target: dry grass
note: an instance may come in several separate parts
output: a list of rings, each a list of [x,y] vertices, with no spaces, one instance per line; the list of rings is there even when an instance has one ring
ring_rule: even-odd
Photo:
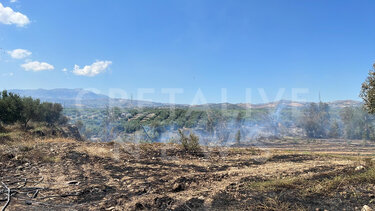
[[[286,178],[276,179],[264,181],[254,182],[249,183],[249,188],[255,190],[265,192],[272,191],[276,191],[284,189],[291,189],[298,188],[296,187],[305,181],[305,180],[299,177],[288,177]]]
[[[375,169],[373,159],[355,156],[351,157],[339,155],[322,155],[311,152],[302,152],[275,150],[261,150],[253,148],[234,148],[204,147],[205,157],[190,156],[182,151],[179,144],[144,143],[140,144],[124,143],[100,143],[78,142],[70,139],[50,138],[25,141],[13,141],[6,144],[0,144],[0,162],[4,164],[1,173],[6,176],[12,178],[17,174],[20,179],[27,176],[39,178],[43,176],[46,187],[51,188],[40,192],[44,195],[59,195],[63,193],[81,193],[78,197],[55,198],[49,199],[48,203],[61,204],[75,203],[90,210],[104,210],[115,207],[113,210],[133,210],[138,203],[155,210],[163,209],[155,202],[166,196],[173,198],[172,209],[184,204],[192,198],[203,199],[205,208],[216,210],[313,210],[317,208],[310,200],[314,200],[327,206],[318,208],[330,210],[340,210],[337,206],[351,208],[367,205],[372,206],[371,201],[351,203],[354,198],[339,198],[346,204],[333,206],[329,200],[338,198],[343,191],[352,194],[347,186],[357,188],[354,193],[363,197],[375,182]],[[17,211],[15,205],[23,207],[17,210],[39,209],[20,201],[13,200],[12,208]],[[365,165],[365,170],[353,171],[357,165]],[[78,181],[81,185],[68,185],[67,181]],[[182,189],[178,191],[173,190],[175,185],[181,185]],[[4,157],[4,163],[1,157],[9,154],[15,157]],[[40,195],[35,200],[45,201]],[[219,201],[222,206],[213,206]],[[228,197],[221,197],[221,191]],[[362,185],[366,190],[361,190]]]
[[[348,167],[346,171],[339,170],[328,172],[322,172],[314,174],[307,174],[295,176],[291,176],[283,178],[278,178],[266,179],[262,181],[253,181],[247,183],[247,189],[260,192],[268,192],[289,191],[293,190],[298,192],[303,197],[316,195],[316,194],[320,195],[331,196],[337,193],[339,189],[344,189],[350,186],[362,184],[375,184],[375,167],[372,160],[371,162],[366,158],[361,161],[369,163],[365,168],[365,170],[359,171],[354,170],[356,166]]]
[[[78,146],[74,149],[78,152],[85,153],[91,156],[95,156],[103,158],[113,158],[114,156],[113,150],[105,146],[94,145],[92,145],[83,144]]]
[[[374,184],[375,182],[375,168],[371,167],[363,172],[355,172],[347,174],[339,175],[332,178],[328,178],[321,181],[315,182],[315,185],[311,185],[313,186],[307,188],[305,192],[308,193],[315,193],[319,194],[328,195],[335,193],[339,188],[344,187],[349,185],[362,184]]]
[[[63,138],[48,138],[46,139],[41,139],[37,140],[37,142],[44,143],[77,143],[77,141],[73,139]]]
[[[240,148],[234,147],[236,148],[230,148],[228,149],[230,153],[235,154],[245,154],[256,155],[260,155],[262,154],[262,150],[252,147]]]
[[[256,206],[256,207],[258,210],[277,211],[285,211],[296,210],[301,211],[308,210],[303,207],[293,204],[279,200],[278,197],[274,198],[270,198],[268,197],[265,201]]]

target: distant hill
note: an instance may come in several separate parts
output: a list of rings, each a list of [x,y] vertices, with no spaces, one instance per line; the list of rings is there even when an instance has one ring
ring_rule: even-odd
[[[160,107],[167,106],[167,104],[157,103],[145,101],[131,100],[125,99],[111,98],[105,95],[101,94],[94,93],[94,92],[82,89],[53,89],[49,90],[43,89],[30,89],[24,90],[18,89],[9,90],[9,91],[15,93],[16,93],[22,96],[29,97],[37,98],[44,102],[48,102],[61,103],[65,107],[75,107],[98,108],[102,108],[107,106],[130,107]]]
[[[311,103],[312,102],[298,102],[285,100],[281,100],[281,101],[267,103],[265,104],[236,104],[244,108],[274,108],[282,106],[283,107],[303,107]],[[353,107],[360,106],[362,103],[360,101],[348,100],[341,100],[339,101],[327,102],[330,107],[335,108]]]
[[[28,89],[24,90],[18,89],[9,90],[9,91],[24,96],[28,96],[39,99],[42,101],[60,103],[65,107],[101,108],[108,106],[115,106],[128,108],[135,107],[169,107],[171,104],[153,102],[147,101],[131,100],[127,99],[111,98],[105,95],[82,89],[53,89],[49,90],[43,89]],[[214,109],[225,108],[229,109],[264,108],[274,108],[282,106],[286,108],[291,107],[302,107],[308,104],[308,102],[297,102],[285,100],[284,100],[262,104],[251,104],[241,103],[237,104],[223,103],[199,105],[195,105],[192,107],[201,108],[208,108]],[[362,102],[350,100],[342,100],[327,103],[333,108],[341,108],[361,105]],[[178,104],[177,107],[186,107],[189,105],[184,105]]]
[[[286,108],[301,108],[311,103],[312,102],[298,102],[286,100],[281,100],[279,101],[261,104],[249,104],[243,103],[235,104],[225,103],[213,104],[197,105],[193,107],[208,107],[212,109],[217,108],[238,109],[246,109],[250,108],[257,109],[269,109],[281,107]],[[328,102],[328,103],[331,108],[336,108],[353,107],[360,106],[362,103],[358,101],[348,100],[342,100],[338,101]]]
[[[44,101],[74,100],[78,97],[81,97],[81,99],[86,100],[108,100],[109,98],[108,96],[100,94],[97,94],[93,92],[82,89],[53,89],[49,90],[43,89],[28,89],[24,90],[18,89],[14,89],[12,90],[8,90],[11,92],[16,93],[22,96],[31,96],[31,97],[40,99]]]

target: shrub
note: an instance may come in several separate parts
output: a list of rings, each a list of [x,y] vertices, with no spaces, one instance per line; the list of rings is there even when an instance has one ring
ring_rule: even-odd
[[[192,132],[188,135],[190,136],[186,136],[182,130],[178,130],[180,137],[180,142],[184,151],[185,151],[192,154],[197,154],[201,152],[201,148],[199,142],[199,137],[193,133]]]

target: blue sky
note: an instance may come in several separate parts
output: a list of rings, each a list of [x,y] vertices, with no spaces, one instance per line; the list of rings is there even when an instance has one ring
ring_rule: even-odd
[[[23,89],[46,88],[91,88],[103,93],[108,93],[110,89],[121,89],[137,98],[138,88],[153,88],[155,93],[145,95],[147,99],[167,103],[169,96],[161,92],[162,88],[181,88],[184,92],[176,97],[177,103],[191,103],[197,95],[198,88],[202,92],[207,102],[222,102],[221,88],[227,88],[227,101],[234,103],[245,102],[246,88],[252,88],[252,103],[260,103],[264,101],[257,89],[262,87],[271,102],[281,88],[285,88],[284,99],[292,99],[292,89],[303,88],[309,91],[301,98],[316,102],[320,91],[323,100],[328,101],[346,99],[357,100],[361,85],[375,61],[375,1],[369,0],[308,0],[264,0],[260,1],[240,0],[235,1],[229,0],[159,0],[128,1],[122,0],[55,0],[51,1],[39,0],[18,0],[14,2],[7,0],[0,0],[0,89],[19,88]]]

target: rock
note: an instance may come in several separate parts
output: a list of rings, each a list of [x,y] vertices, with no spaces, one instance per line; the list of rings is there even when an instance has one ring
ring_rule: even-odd
[[[81,183],[78,181],[68,181],[67,184],[70,185],[78,185]]]
[[[367,205],[364,205],[362,209],[360,210],[363,211],[373,211],[373,209]]]
[[[80,134],[79,130],[78,129],[75,125],[69,125],[65,126],[61,128],[63,135],[63,137],[68,138],[72,138],[78,141],[84,141],[84,140]]]
[[[357,166],[355,169],[355,171],[360,171],[365,170],[365,167],[363,166]]]
[[[175,183],[173,186],[172,191],[175,192],[179,192],[184,190],[185,188],[183,184],[179,183]]]

